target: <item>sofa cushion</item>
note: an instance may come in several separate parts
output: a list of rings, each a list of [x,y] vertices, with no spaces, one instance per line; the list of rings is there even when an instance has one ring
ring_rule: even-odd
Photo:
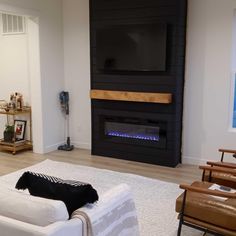
[[[98,200],[98,196],[97,192],[90,184],[77,181],[69,180],[63,180],[59,178],[38,173],[30,172],[28,171],[23,174],[18,181],[16,185],[16,189],[28,189],[31,195],[52,199],[56,200],[60,200],[64,202],[70,215],[71,215],[73,211],[81,207],[87,203],[93,203]]]
[[[1,187],[0,196],[0,215],[11,218],[28,223],[40,226],[46,226],[52,223],[59,221],[63,221],[68,220],[69,216],[65,204],[61,201],[57,201],[38,197],[32,196],[30,194],[19,191],[12,189],[5,184],[0,182],[0,189]]]

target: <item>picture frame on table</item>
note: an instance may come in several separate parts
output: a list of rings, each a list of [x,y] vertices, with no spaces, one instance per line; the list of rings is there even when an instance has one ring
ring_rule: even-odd
[[[27,121],[25,120],[14,120],[14,125],[15,139],[16,143],[17,141],[21,141],[24,140],[25,136],[26,126]]]

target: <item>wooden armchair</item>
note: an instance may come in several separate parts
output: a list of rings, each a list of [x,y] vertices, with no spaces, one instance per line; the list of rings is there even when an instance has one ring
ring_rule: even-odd
[[[195,182],[191,185],[180,185],[180,189],[184,189],[184,193],[179,196],[176,201],[176,210],[179,214],[179,221],[178,236],[182,235],[181,234],[182,225],[186,225],[206,232],[212,233],[215,235],[221,235],[236,236],[236,193],[224,192],[216,190],[210,190],[209,187],[213,184],[206,182]]]
[[[219,149],[219,152],[223,153],[221,155],[221,162],[220,160],[221,163],[224,162],[224,154],[227,153],[232,154],[235,159],[236,157],[236,150],[228,149]],[[234,164],[235,165],[236,167],[236,164]]]
[[[207,164],[209,166],[200,166],[199,168],[203,170],[202,179],[202,181],[214,182],[215,183],[233,188],[236,188],[236,163],[224,162],[224,154],[227,153],[231,153],[234,157],[236,154],[236,150],[220,149],[218,150],[222,153],[220,162],[216,162],[208,161]]]

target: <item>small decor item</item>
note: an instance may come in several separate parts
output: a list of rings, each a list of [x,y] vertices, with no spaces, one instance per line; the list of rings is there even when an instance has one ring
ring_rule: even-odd
[[[13,92],[10,96],[10,104],[9,104],[12,109],[15,110],[16,106],[16,97],[14,93]]]
[[[15,139],[15,141],[19,141],[24,140],[25,133],[26,127],[26,121],[24,120],[15,120],[14,123]]]
[[[0,100],[0,110],[5,110],[7,107],[7,101],[3,100]]]
[[[23,104],[23,97],[21,93],[17,92],[13,93],[10,96],[10,106],[13,110],[17,109],[15,110],[22,110]]]
[[[22,110],[23,104],[23,96],[19,93],[15,93],[16,99],[16,109],[18,110]]]
[[[7,142],[13,142],[14,136],[14,125],[8,125],[8,123],[5,127],[4,134],[3,133],[4,139],[4,141]]]

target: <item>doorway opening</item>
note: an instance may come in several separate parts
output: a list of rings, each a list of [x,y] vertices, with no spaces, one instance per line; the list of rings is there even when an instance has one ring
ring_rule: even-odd
[[[37,153],[43,153],[43,132],[42,109],[42,90],[41,85],[40,62],[39,35],[39,17],[37,12],[8,5],[0,4],[0,49],[1,53],[0,58],[1,67],[0,78],[1,83],[0,90],[1,95],[0,100],[10,101],[10,94],[17,92],[23,95],[23,102],[25,106],[30,106],[32,110],[32,127],[33,151]],[[6,123],[5,117],[0,117],[0,130],[3,130]],[[26,138],[30,129],[27,126]]]

